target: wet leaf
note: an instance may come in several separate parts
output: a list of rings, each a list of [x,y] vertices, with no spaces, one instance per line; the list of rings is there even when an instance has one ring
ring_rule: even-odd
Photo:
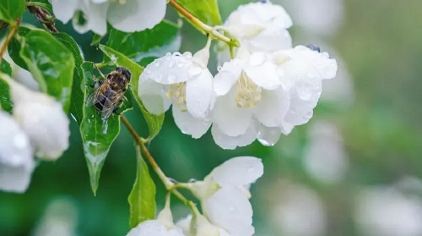
[[[11,100],[9,86],[6,82],[0,79],[0,109],[9,112],[13,111],[12,110],[13,104]],[[0,70],[1,72],[10,76],[12,72],[10,65],[7,61],[3,59],[0,64]]]
[[[156,210],[156,202],[155,198],[156,194],[156,188],[155,184],[150,175],[148,167],[142,156],[138,146],[136,146],[137,160],[137,173],[135,182],[129,195],[128,200],[130,208],[130,220],[129,220],[131,228],[146,220],[155,218]]]
[[[10,23],[21,17],[25,10],[25,0],[0,0],[0,20],[3,20]]]
[[[30,29],[20,40],[20,51],[19,55],[31,73],[38,82],[42,91],[54,97],[63,104],[64,110],[68,111],[70,106],[71,94],[74,70],[75,66],[75,61],[73,53],[61,42],[46,31],[37,29]]]
[[[196,1],[188,0],[176,0],[187,9],[194,15],[204,22],[208,24],[215,25],[220,25],[222,22],[217,0],[194,0]]]
[[[139,64],[144,65],[154,59],[163,56],[168,52],[178,51],[181,45],[180,26],[168,21],[163,21],[151,29],[148,29],[140,32],[128,33],[119,31],[115,29],[112,29],[108,38],[107,46],[125,55]]]
[[[84,61],[84,57],[82,52],[79,46],[72,37],[67,34],[63,33],[58,33],[53,35],[71,51],[75,60],[75,65],[74,69],[73,78],[71,98],[70,112],[73,118],[80,124],[82,119],[83,107],[84,101],[83,103],[84,94],[82,85],[83,73],[81,66]]]
[[[80,126],[80,130],[82,138],[85,156],[89,172],[92,191],[96,194],[98,187],[102,168],[111,146],[114,141],[117,137],[120,131],[120,123],[119,116],[115,115],[110,116],[108,120],[102,120],[101,114],[93,105],[89,104],[89,97],[94,91],[94,86],[95,82],[100,76],[96,74],[97,72],[93,63],[85,62],[81,65],[83,73],[84,97],[83,115]]]
[[[130,89],[132,93],[132,97],[138,105],[146,121],[149,130],[148,139],[153,139],[160,131],[164,121],[164,114],[160,115],[154,115],[148,112],[145,108],[138,96],[138,81],[141,74],[143,70],[142,66],[137,64],[121,53],[113,49],[103,45],[100,45],[100,48],[108,58],[117,65],[124,67],[130,70],[132,74],[131,84]]]

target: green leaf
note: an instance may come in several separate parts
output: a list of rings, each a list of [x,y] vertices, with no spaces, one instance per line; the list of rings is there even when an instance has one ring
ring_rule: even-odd
[[[84,94],[82,86],[83,84],[83,72],[81,66],[84,61],[84,57],[82,52],[80,48],[73,38],[67,34],[63,33],[58,33],[53,35],[64,45],[71,51],[75,60],[75,66],[74,70],[72,88],[71,99],[70,112],[79,125],[81,123],[83,114]]]
[[[12,69],[9,63],[4,59],[2,59],[0,63],[0,70],[1,72],[6,74],[10,76],[12,75]]]
[[[220,25],[222,22],[217,0],[177,0],[178,4],[179,3],[187,9],[194,15],[204,22],[208,24],[215,25]]]
[[[0,79],[0,109],[5,110],[3,111],[11,112],[12,110],[13,104],[11,100],[9,86],[4,80]],[[7,61],[3,59],[0,64],[0,70],[1,72],[10,76],[12,74],[12,70],[9,63]]]
[[[151,29],[148,29],[140,32],[128,33],[122,32],[115,29],[112,29],[108,38],[107,46],[114,49],[140,64],[145,65],[145,62],[163,56],[168,52],[171,52],[179,50],[181,43],[180,26],[168,21],[163,21]]]
[[[22,68],[28,70],[28,67],[20,55],[21,47],[21,43],[17,38],[21,39],[22,38],[28,33],[30,32],[30,28],[26,27],[19,27],[16,37],[14,37],[11,41],[8,46],[8,53],[11,58],[12,58],[13,62]]]
[[[21,47],[19,55],[25,63],[32,74],[39,84],[41,90],[56,98],[60,102],[62,103],[65,111],[69,111],[73,78],[75,64],[75,60],[72,52],[58,40],[46,31],[36,29],[32,29],[20,39]]]
[[[82,138],[85,156],[90,176],[90,181],[92,190],[95,195],[98,188],[101,171],[111,146],[118,135],[120,131],[120,123],[119,116],[113,115],[106,120],[102,120],[101,115],[93,105],[89,104],[89,96],[93,95],[94,89],[93,85],[99,77],[96,73],[96,69],[93,63],[89,62],[84,62],[81,67],[83,71],[84,97],[83,115],[80,126],[80,130]]]
[[[129,195],[128,200],[130,208],[130,227],[132,228],[139,224],[139,223],[149,219],[154,219],[156,211],[156,202],[155,198],[156,192],[156,188],[155,184],[150,175],[148,167],[142,156],[138,146],[136,146],[137,154],[137,174],[135,182]]]
[[[13,22],[17,19],[21,17],[25,10],[25,0],[0,0],[0,20],[3,20],[9,23]]]
[[[148,128],[149,132],[148,137],[149,140],[153,139],[160,131],[164,121],[164,114],[158,115],[153,115],[147,111],[139,98],[138,93],[138,81],[143,69],[140,65],[137,64],[121,53],[113,49],[103,45],[100,45],[100,48],[108,58],[112,59],[113,62],[119,66],[125,67],[131,71],[132,75],[130,89],[132,93],[132,96],[138,105],[146,121]]]

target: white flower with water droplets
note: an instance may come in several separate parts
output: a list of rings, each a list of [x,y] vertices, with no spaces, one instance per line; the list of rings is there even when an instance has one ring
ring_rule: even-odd
[[[278,74],[277,67],[272,61],[270,54],[260,52],[250,53],[241,49],[235,59],[225,63],[216,76],[214,82],[214,87],[217,97],[213,112],[213,121],[212,132],[215,142],[220,146],[226,149],[233,149],[239,146],[245,146],[251,143],[258,137],[263,144],[269,143],[273,145],[272,136],[279,136],[280,133],[279,128],[274,135],[270,127],[278,127],[281,122],[284,115],[287,112],[289,99],[286,92],[282,92],[282,84]]]
[[[90,30],[100,35],[105,35],[107,31],[107,22],[111,24],[114,28],[126,32],[140,31],[153,27],[157,24],[164,18],[166,10],[166,0],[156,0],[152,1],[148,0],[48,0],[52,3],[53,11],[56,17],[63,22],[66,23],[73,18],[73,24],[75,29],[80,33],[84,33]]]
[[[189,184],[191,189],[200,200],[204,214],[212,224],[225,230],[230,236],[249,236],[254,234],[254,228],[252,225],[252,218],[253,212],[251,204],[249,201],[250,195],[249,189],[250,185],[263,175],[263,166],[260,159],[253,157],[237,157],[229,160],[217,167],[202,181]],[[215,189],[216,182],[219,186],[219,189]],[[212,189],[207,191],[207,188]]]
[[[213,77],[207,67],[209,56],[209,48],[210,42],[208,42],[206,47],[199,51],[193,56],[189,53],[181,54],[177,52],[157,59],[146,67],[140,78],[138,91],[140,97],[148,111],[154,114],[162,114],[172,105],[173,116],[177,125],[183,133],[191,135],[195,138],[201,137],[208,129],[211,123],[208,118],[209,114],[214,102],[215,96],[213,90]]]
[[[8,114],[0,110],[0,190],[20,193],[26,191],[30,182],[32,172],[35,166],[35,163],[32,157],[32,149],[27,136],[14,119]]]
[[[312,116],[312,112],[318,101],[322,90],[321,80],[334,78],[337,70],[336,60],[329,58],[328,53],[320,53],[303,46],[299,46],[293,49],[281,50],[273,54],[263,53],[250,53],[240,50],[236,58],[224,64],[215,78],[214,87],[217,97],[213,113],[213,121],[212,132],[215,142],[220,146],[226,149],[233,149],[239,146],[245,146],[257,139],[264,145],[274,145],[278,140],[281,134],[289,134],[294,126],[306,123]]]
[[[37,156],[41,159],[46,160],[57,160],[69,146],[69,138],[70,134],[69,125],[69,120],[62,108],[61,104],[50,97],[42,93],[32,91],[26,88],[7,77],[5,79],[8,83],[11,89],[11,96],[14,104],[13,115],[16,120],[28,136]]]
[[[223,28],[240,41],[241,47],[245,47],[252,52],[272,52],[278,50],[292,48],[292,39],[287,29],[292,26],[292,21],[290,17],[282,6],[273,4],[269,2],[255,2],[239,6],[238,9],[232,12],[224,24]],[[228,48],[225,46],[221,48],[218,56],[220,64],[228,60]]]
[[[318,48],[313,48],[314,46],[307,47],[303,46],[298,46],[292,49],[276,52],[273,59],[277,66],[284,90],[287,90],[289,94],[289,108],[281,123],[281,128],[285,134],[289,134],[295,126],[307,123],[311,118],[313,114],[313,110],[317,104],[322,92],[322,80],[335,78],[337,71],[337,63],[335,59],[329,57],[328,53],[320,52]]]

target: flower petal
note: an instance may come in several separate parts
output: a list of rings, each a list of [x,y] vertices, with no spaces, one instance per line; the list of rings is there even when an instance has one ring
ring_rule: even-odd
[[[240,62],[238,59],[234,59],[225,63],[224,63],[222,67],[215,77],[214,80],[214,90],[218,96],[226,95],[237,81],[240,77],[241,71]]]
[[[262,96],[261,100],[257,106],[254,110],[254,115],[260,123],[268,127],[276,127],[280,126],[289,108],[290,101],[289,100],[289,93],[280,88],[272,91],[265,90],[262,92]]]
[[[69,121],[62,108],[61,104],[51,99],[50,101],[42,102],[34,97],[32,102],[17,103],[13,110],[13,114],[17,121],[19,123],[30,139],[31,143],[36,149],[36,155],[43,160],[57,160],[69,146],[69,138],[70,134],[69,125]]]
[[[214,102],[215,98],[213,87],[213,78],[211,74],[208,70],[203,70],[201,74],[197,78],[190,80],[186,82],[186,102],[187,108],[189,112],[193,117],[200,118],[205,118],[208,114]]]
[[[137,226],[129,231],[129,233],[125,236],[144,236],[148,235],[155,236],[184,236],[181,229],[174,227],[175,228],[168,229],[158,221],[156,220],[149,220],[141,223]]]
[[[73,17],[76,10],[81,3],[81,0],[64,0],[66,1],[60,0],[49,0],[52,5],[53,10],[55,17],[64,23],[66,23]]]
[[[167,85],[172,84],[184,82],[192,78],[199,76],[204,70],[204,69],[192,61],[192,54],[188,53],[181,54],[177,52],[172,54],[168,54],[163,57],[159,58],[155,60],[147,66],[141,76],[152,80],[158,83]]]
[[[229,94],[217,98],[214,108],[213,113],[213,118],[214,124],[218,125],[219,129],[226,135],[233,136],[238,136],[246,133],[248,129],[252,124],[252,110],[238,108],[235,102],[235,93],[233,89]]]
[[[278,141],[282,132],[282,128],[276,127],[267,127],[263,125],[260,125],[258,133],[258,141],[263,145],[267,146],[271,146],[275,145]]]
[[[0,110],[0,163],[1,163],[13,166],[25,165],[27,163],[32,159],[32,150],[29,139],[27,136],[18,124],[9,114],[4,112]]]
[[[277,29],[267,29],[263,31],[258,35],[252,39],[248,41],[250,51],[258,51],[273,52],[277,50],[288,49],[292,47],[292,39],[288,31],[284,29],[280,29],[276,28]]]
[[[192,137],[197,139],[201,137],[206,133],[209,128],[211,124],[211,121],[209,121],[202,119],[197,119],[192,116],[191,116],[189,112],[184,112],[175,106],[173,106],[172,109],[174,121],[179,128],[184,134],[191,135]]]
[[[138,88],[138,95],[142,101],[146,109],[152,114],[159,115],[163,113],[169,109],[171,103],[166,94],[166,90],[165,86],[154,81],[147,77],[142,74],[139,81]]]
[[[218,183],[221,187],[230,186],[240,186],[249,188],[249,185],[255,182],[259,178],[263,175],[263,165],[261,159],[254,157],[250,157],[245,156],[239,157],[232,158],[222,164],[214,169],[204,180],[211,178]]]
[[[97,34],[101,35],[105,35],[107,31],[106,13],[110,3],[106,2],[101,4],[96,4],[89,1],[83,1],[79,7],[82,14],[83,19],[82,23],[78,17],[74,17],[72,22],[75,30],[81,34],[91,30]]]
[[[118,1],[113,1],[110,6],[107,13],[107,17],[110,24],[115,28],[122,31],[129,32],[140,31],[144,30],[148,28],[152,28],[162,20],[163,20],[166,12],[167,2],[166,0],[156,0],[152,1],[148,0],[126,0],[123,4]]]
[[[209,198],[204,201],[202,205],[205,213],[211,222],[224,229],[232,236],[250,236],[254,234],[254,229],[252,225],[252,207],[247,197],[241,192],[234,187],[227,186],[222,188]]]
[[[0,190],[11,192],[22,193],[26,191],[30,183],[33,170],[34,170],[35,164],[33,160],[29,160],[31,161],[27,165],[11,166],[5,165],[0,162]]]
[[[281,81],[277,75],[277,69],[275,64],[271,63],[268,59],[264,53],[252,53],[249,58],[249,65],[244,68],[244,70],[248,77],[257,85],[262,88],[269,90],[273,90],[277,88],[281,85]]]
[[[250,126],[247,131],[243,134],[238,136],[229,136],[227,135],[222,131],[220,129],[215,123],[211,128],[211,132],[214,140],[217,145],[225,149],[229,149],[233,150],[237,147],[241,147],[246,146],[250,144],[256,139],[257,135],[257,131],[255,127],[255,125]]]

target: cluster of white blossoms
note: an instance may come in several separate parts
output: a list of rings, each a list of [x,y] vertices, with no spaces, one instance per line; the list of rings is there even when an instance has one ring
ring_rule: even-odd
[[[36,165],[36,159],[33,158],[34,154],[40,160],[53,161],[60,157],[69,145],[68,139],[70,134],[69,125],[69,121],[63,109],[61,104],[45,94],[30,90],[16,82],[6,75],[1,74],[2,79],[9,84],[13,106],[13,110],[12,115],[0,109],[0,151],[0,190],[15,192],[24,192],[28,187],[31,177],[32,172]]]
[[[173,115],[175,122],[182,132],[196,138],[202,137],[212,125],[211,131],[215,142],[223,148],[228,149],[249,145],[257,138],[263,145],[274,145],[282,134],[288,135],[295,126],[307,123],[312,116],[322,91],[322,80],[335,78],[337,70],[337,61],[315,46],[297,46],[292,48],[291,38],[287,30],[292,24],[291,18],[282,7],[268,2],[257,2],[241,6],[229,16],[224,26],[219,27],[238,39],[240,44],[233,58],[227,59],[228,47],[219,52],[219,59],[222,64],[217,74],[213,77],[207,67],[209,55],[209,44],[194,55],[190,53],[173,53],[157,59],[147,66],[140,78],[139,95],[148,110],[155,114],[163,113],[172,105]]]
[[[55,16],[61,21],[65,23],[72,19],[73,27],[80,33],[84,33],[90,30],[100,35],[105,35],[107,31],[107,21],[115,28],[122,31],[127,32],[141,31],[145,29],[154,27],[157,24],[165,17],[167,0],[94,0],[48,0],[51,2]]]
[[[251,195],[249,191],[250,185],[263,175],[263,166],[260,159],[253,157],[236,157],[227,161],[213,170],[204,180],[185,184],[185,187],[191,190],[200,201],[203,214],[196,212],[182,219],[174,224],[168,201],[156,219],[143,222],[129,232],[126,236],[141,236],[145,235],[166,236],[250,236],[254,234],[254,228],[252,225],[252,207],[249,199]]]

